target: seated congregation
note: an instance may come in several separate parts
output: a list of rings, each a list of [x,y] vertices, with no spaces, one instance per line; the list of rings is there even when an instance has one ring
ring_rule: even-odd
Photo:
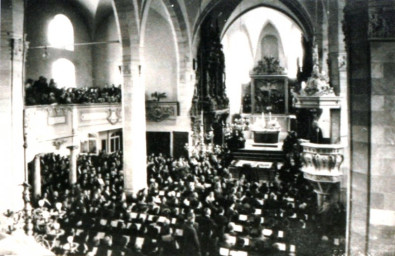
[[[253,181],[244,175],[233,177],[228,170],[229,160],[227,155],[223,151],[208,155],[204,155],[175,159],[161,155],[150,155],[148,159],[147,176],[148,188],[140,191],[134,196],[127,196],[123,190],[122,153],[91,155],[80,155],[78,159],[78,183],[73,185],[68,185],[69,158],[47,153],[41,160],[42,178],[42,196],[34,201],[33,221],[35,237],[40,237],[53,252],[59,255],[197,255],[205,256],[210,255],[341,255],[344,245],[344,210],[338,205],[317,209],[316,197],[312,188],[299,171],[299,163],[296,152],[289,152],[283,166],[278,172],[274,180]]]
[[[47,78],[40,76],[38,80],[34,81],[31,79],[27,79],[25,87],[25,103],[27,106],[34,105],[59,104],[72,104],[95,103],[120,103],[122,96],[121,86],[116,87],[115,85],[107,85],[103,88],[99,87],[71,88],[58,88],[54,79],[51,79],[48,84]]]

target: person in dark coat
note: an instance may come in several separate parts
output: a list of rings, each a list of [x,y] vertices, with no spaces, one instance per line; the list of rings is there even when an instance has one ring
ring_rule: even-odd
[[[204,214],[198,221],[199,224],[200,238],[202,249],[202,254],[203,256],[210,255],[215,255],[216,249],[215,230],[216,232],[217,226],[216,224],[211,217],[211,210],[208,208],[204,208]]]
[[[183,226],[183,232],[182,247],[181,245],[182,254],[180,255],[197,256],[201,256],[201,248],[199,239],[198,234],[198,226],[195,222],[195,215],[192,211],[187,214],[187,218]]]
[[[312,123],[312,127],[309,135],[309,139],[311,143],[316,143],[318,144],[323,143],[323,136],[321,128],[318,126],[318,122],[317,121],[313,121]]]

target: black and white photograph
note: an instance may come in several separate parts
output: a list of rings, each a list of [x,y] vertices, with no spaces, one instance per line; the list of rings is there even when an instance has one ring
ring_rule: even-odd
[[[0,256],[346,256],[395,256],[395,0],[0,0]]]

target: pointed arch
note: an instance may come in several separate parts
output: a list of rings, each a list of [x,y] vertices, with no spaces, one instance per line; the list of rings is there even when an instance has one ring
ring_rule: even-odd
[[[285,57],[284,50],[282,42],[281,37],[275,25],[269,20],[262,26],[262,28],[258,40],[254,57],[254,62],[255,64],[264,57],[275,57],[279,59],[280,63],[283,67],[287,67],[287,61]],[[268,55],[269,51],[277,51],[276,53]]]

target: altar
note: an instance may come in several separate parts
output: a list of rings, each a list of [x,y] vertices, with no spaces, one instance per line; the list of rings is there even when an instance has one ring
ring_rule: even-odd
[[[294,121],[296,121],[296,116],[289,114],[290,99],[289,97],[288,78],[284,70],[279,64],[278,59],[265,57],[262,61],[259,61],[257,65],[250,74],[251,82],[243,87],[242,92],[242,117],[250,119],[250,132],[245,134],[246,146],[249,140],[253,147],[281,147],[284,139],[292,128]]]
[[[266,115],[264,113],[260,114],[256,114],[252,115],[244,114],[242,116],[247,118],[250,120],[250,124],[249,131],[244,133],[244,137],[246,140],[246,147],[268,147],[272,148],[277,147],[281,148],[283,141],[286,137],[296,121],[296,116],[291,114],[271,114]]]
[[[260,130],[253,131],[253,139],[255,143],[260,143],[264,144],[268,143],[269,144],[278,143],[279,139],[279,135],[280,131],[278,130],[263,129],[263,130],[260,131]]]

